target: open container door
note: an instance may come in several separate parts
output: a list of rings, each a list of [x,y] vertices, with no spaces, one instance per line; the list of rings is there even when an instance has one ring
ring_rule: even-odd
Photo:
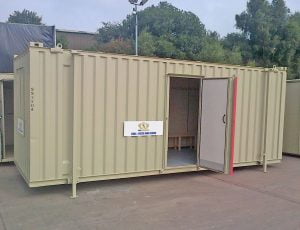
[[[202,83],[201,98],[200,134],[199,157],[198,155],[199,163],[198,161],[200,167],[219,172],[229,173],[229,165],[231,154],[226,154],[226,141],[227,119],[228,95],[230,80],[226,78],[222,79],[222,78],[215,79],[209,78],[211,79],[203,79]]]
[[[2,162],[4,160],[5,156],[5,131],[4,110],[4,98],[3,85],[3,81],[0,81],[0,162]]]

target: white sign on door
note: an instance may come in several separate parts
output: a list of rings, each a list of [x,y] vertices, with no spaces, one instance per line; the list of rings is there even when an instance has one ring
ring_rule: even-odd
[[[18,118],[17,121],[17,131],[22,135],[24,135],[24,121],[22,119]]]
[[[129,136],[133,137],[142,136],[156,136],[163,135],[163,121],[125,121],[124,124],[124,136],[130,137]]]

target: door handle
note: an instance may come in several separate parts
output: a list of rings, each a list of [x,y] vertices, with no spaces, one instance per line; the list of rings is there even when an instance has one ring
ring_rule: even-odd
[[[226,124],[226,114],[224,114],[222,118],[223,123]]]

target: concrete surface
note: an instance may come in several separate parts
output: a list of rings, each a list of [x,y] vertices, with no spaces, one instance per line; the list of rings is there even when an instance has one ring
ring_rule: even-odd
[[[268,173],[264,174],[261,167],[249,167],[236,170],[234,176],[228,176],[210,172],[190,173],[108,181],[79,184],[78,189],[79,195],[78,199],[70,199],[71,186],[67,185],[32,189],[28,188],[14,166],[7,164],[0,167],[0,229],[6,229],[10,230],[19,229],[41,230],[46,229],[105,229],[194,229],[251,230],[255,229],[264,230],[270,229],[275,230],[293,230],[300,229],[300,158],[285,156],[282,164],[271,166]]]

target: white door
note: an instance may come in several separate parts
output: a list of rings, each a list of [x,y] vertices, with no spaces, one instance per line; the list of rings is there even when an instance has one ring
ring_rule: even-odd
[[[199,160],[199,166],[205,168],[210,169],[214,171],[225,172],[225,155],[226,137],[226,122],[228,89],[229,79],[204,79],[202,86],[201,109],[200,137]]]

